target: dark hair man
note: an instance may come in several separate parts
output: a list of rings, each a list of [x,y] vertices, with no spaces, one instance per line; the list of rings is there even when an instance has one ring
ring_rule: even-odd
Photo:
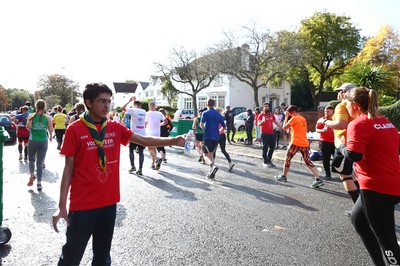
[[[205,161],[210,166],[210,172],[206,177],[210,179],[214,179],[215,175],[218,170],[218,167],[214,165],[214,153],[219,143],[219,125],[221,124],[225,131],[226,127],[224,120],[222,116],[218,111],[214,109],[215,104],[215,100],[209,99],[207,104],[208,110],[202,113],[200,126],[204,131],[203,140],[204,138],[203,152]]]
[[[119,175],[120,157],[120,144],[126,145],[130,142],[134,142],[144,146],[167,146],[172,145],[183,146],[185,141],[183,135],[172,138],[167,138],[143,136],[133,132],[122,124],[106,120],[110,107],[112,92],[105,84],[94,83],[86,85],[83,95],[84,101],[88,111],[84,112],[80,120],[73,123],[67,128],[63,145],[60,153],[65,155],[65,165],[61,182],[59,205],[59,210],[53,216],[53,225],[58,232],[57,223],[61,217],[67,221],[66,243],[63,247],[61,256],[58,265],[79,265],[85,250],[88,240],[92,235],[93,243],[93,254],[92,265],[111,265],[110,252],[114,229],[116,214],[116,203],[120,201]],[[67,198],[70,190],[70,199],[69,212],[67,215]]]

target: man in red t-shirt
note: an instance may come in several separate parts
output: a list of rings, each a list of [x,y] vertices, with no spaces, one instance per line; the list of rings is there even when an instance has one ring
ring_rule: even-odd
[[[107,121],[107,116],[110,107],[112,92],[105,84],[87,84],[83,94],[84,102],[88,110],[82,115],[80,119],[72,124],[67,128],[63,145],[60,153],[65,155],[65,165],[61,182],[59,205],[59,210],[53,216],[53,227],[58,231],[57,224],[60,218],[65,219],[68,225],[66,234],[67,242],[63,247],[61,256],[58,265],[79,265],[88,241],[92,236],[93,242],[93,258],[92,265],[111,265],[110,251],[116,216],[116,204],[120,199],[119,176],[120,150],[121,144],[126,145],[130,142],[134,142],[144,146],[168,146],[172,145],[183,146],[185,141],[184,137],[167,138],[144,136],[134,133],[123,125],[114,121]],[[67,215],[67,204],[68,191],[70,195],[70,207]]]
[[[324,112],[325,116],[319,119],[316,124],[316,132],[320,134],[320,140],[321,150],[323,158],[323,164],[326,176],[324,177],[327,179],[331,179],[330,161],[332,155],[333,157],[335,149],[334,140],[334,133],[333,129],[328,127],[323,124],[324,120],[332,120],[332,115],[333,117],[334,110],[333,106],[329,105],[325,107]]]
[[[262,150],[263,164],[266,167],[275,167],[271,160],[275,147],[275,136],[273,130],[273,122],[278,128],[283,129],[277,120],[276,122],[275,116],[270,112],[270,107],[269,103],[263,103],[263,112],[260,113],[258,117],[258,124],[260,127],[261,135],[261,139],[263,146]]]

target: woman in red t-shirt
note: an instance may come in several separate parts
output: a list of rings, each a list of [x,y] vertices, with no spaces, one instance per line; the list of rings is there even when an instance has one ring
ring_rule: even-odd
[[[360,236],[375,265],[385,265],[384,257],[390,265],[400,265],[400,248],[397,242],[395,228],[394,209],[396,204],[400,203],[400,173],[399,150],[400,141],[397,129],[388,119],[378,113],[378,106],[377,95],[375,91],[364,87],[359,87],[348,92],[347,103],[346,107],[350,115],[355,118],[349,125],[347,129],[347,148],[343,143],[339,148],[343,155],[355,162],[355,170],[360,186],[360,196],[357,200],[352,210],[351,219],[353,225]]]

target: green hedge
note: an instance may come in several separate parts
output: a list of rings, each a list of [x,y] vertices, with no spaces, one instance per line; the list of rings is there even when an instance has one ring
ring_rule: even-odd
[[[397,127],[398,131],[400,131],[400,101],[397,101],[397,102],[389,106],[380,107],[379,110],[380,113],[385,116]]]

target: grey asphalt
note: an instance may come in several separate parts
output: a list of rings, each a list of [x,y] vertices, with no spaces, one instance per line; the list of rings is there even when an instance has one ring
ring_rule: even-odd
[[[294,159],[287,183],[279,183],[272,177],[281,172],[285,150],[278,149],[274,154],[275,168],[263,168],[261,157],[261,147],[255,145],[227,144],[227,149],[236,165],[232,172],[228,172],[226,159],[218,151],[216,163],[220,168],[214,181],[205,178],[209,168],[197,162],[197,156],[184,155],[182,148],[167,147],[168,161],[158,172],[149,169],[147,151],[143,176],[129,175],[128,150],[125,146],[121,151],[121,201],[118,205],[116,226],[112,250],[113,265],[347,265],[373,265],[344,212],[352,207],[351,202],[338,179],[329,180],[322,189],[313,189],[309,187],[313,177],[297,155]],[[0,248],[1,265],[56,265],[66,236],[54,232],[51,226],[51,217],[57,208],[64,158],[59,155],[54,142],[49,145],[43,182],[43,192],[26,186],[29,175],[27,163],[18,162],[17,145],[4,146],[4,215],[3,226],[8,226],[13,234],[10,242]],[[91,243],[90,241],[80,265],[91,265]],[[400,216],[396,210],[396,220]]]

